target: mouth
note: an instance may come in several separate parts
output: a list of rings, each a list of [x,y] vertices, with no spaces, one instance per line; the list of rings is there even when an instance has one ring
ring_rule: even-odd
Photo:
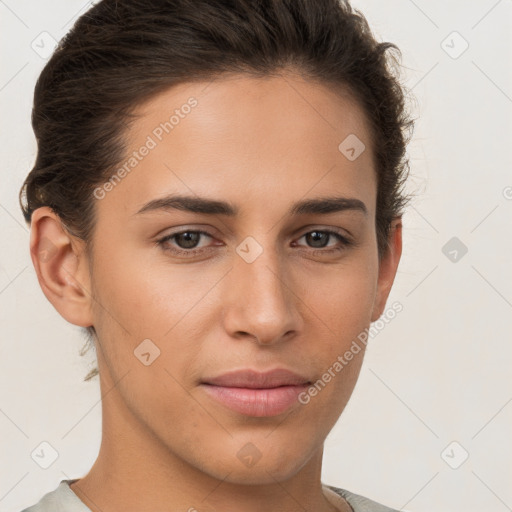
[[[206,379],[200,385],[209,397],[233,411],[247,416],[260,417],[276,416],[285,412],[295,404],[299,403],[297,399],[298,395],[308,387],[311,383],[307,378],[285,369],[277,369],[261,373],[253,370],[240,370],[224,374],[219,376]]]

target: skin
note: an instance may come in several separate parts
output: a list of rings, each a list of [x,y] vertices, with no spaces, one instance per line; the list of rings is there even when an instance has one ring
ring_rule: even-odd
[[[180,84],[152,98],[138,109],[139,116],[126,135],[128,153],[140,147],[155,128],[192,96],[199,102],[121,182],[96,203],[97,217],[91,254],[86,253],[84,243],[67,232],[54,212],[43,206],[32,217],[31,252],[41,289],[60,314],[70,323],[83,327],[94,325],[102,397],[103,435],[99,456],[88,474],[70,486],[91,510],[100,512],[154,510],[243,511],[279,510],[286,512],[352,510],[342,498],[335,502],[320,480],[324,440],[347,404],[358,377],[365,350],[360,351],[307,405],[295,404],[288,412],[272,417],[250,417],[233,412],[210,398],[199,385],[202,379],[245,367],[262,371],[283,366],[316,381],[349,348],[353,340],[383,313],[402,253],[401,218],[393,222],[387,254],[379,262],[375,227],[376,181],[370,134],[363,112],[346,94],[335,94],[331,88],[287,72],[279,76],[256,78],[245,75],[225,76],[212,82]],[[145,203],[173,192],[227,201],[240,209],[236,217],[186,212],[173,209],[136,213]],[[355,210],[289,216],[288,210],[297,200],[341,196],[359,199],[366,205],[367,215]],[[209,232],[195,242],[204,252],[191,258],[171,253],[170,248],[192,251],[181,236],[170,240],[163,246],[154,242],[168,234],[197,229]],[[349,134],[355,134],[367,147],[355,161],[349,161],[337,148]],[[160,349],[160,355],[146,367],[133,352],[147,338]],[[250,235],[264,251],[250,264],[235,250]],[[241,462],[236,453],[250,442],[262,457],[251,468]],[[308,233],[332,228],[355,242],[345,248],[332,234],[316,241]],[[41,257],[40,249],[51,240],[52,256]],[[339,246],[340,252],[324,252]]]

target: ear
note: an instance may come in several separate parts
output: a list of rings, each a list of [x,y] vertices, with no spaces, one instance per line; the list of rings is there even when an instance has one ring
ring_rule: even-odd
[[[31,220],[30,245],[31,257],[42,291],[61,316],[71,323],[83,327],[87,327],[93,325],[91,303],[89,265],[85,249],[85,242],[69,233],[58,216],[48,207],[40,207],[33,212]]]
[[[371,322],[378,320],[384,311],[389,294],[395,278],[402,251],[402,216],[392,219],[388,241],[388,249],[383,255],[379,264],[379,272],[376,297],[374,303],[374,308],[372,313]]]

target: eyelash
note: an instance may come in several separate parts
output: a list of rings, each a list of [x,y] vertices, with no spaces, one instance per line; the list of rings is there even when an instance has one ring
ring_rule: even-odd
[[[186,233],[193,233],[205,235],[208,237],[213,238],[211,234],[205,231],[188,229],[167,235],[164,237],[156,241],[156,244],[165,251],[170,252],[178,256],[193,257],[203,253],[212,247],[208,247],[197,249],[182,249],[170,248],[164,244],[178,235]],[[326,234],[334,236],[342,245],[331,249],[317,248],[311,248],[314,254],[320,253],[325,255],[342,252],[354,244],[354,242],[335,231],[327,229],[314,229],[303,234],[300,238],[301,238],[313,232]]]

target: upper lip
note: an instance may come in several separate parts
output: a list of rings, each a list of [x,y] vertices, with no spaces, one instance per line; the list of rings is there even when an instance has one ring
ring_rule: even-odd
[[[249,369],[239,370],[225,373],[216,377],[205,379],[203,383],[219,386],[228,387],[234,387],[258,389],[272,388],[289,385],[303,385],[309,383],[308,379],[284,368],[280,368],[264,372],[261,372]]]

